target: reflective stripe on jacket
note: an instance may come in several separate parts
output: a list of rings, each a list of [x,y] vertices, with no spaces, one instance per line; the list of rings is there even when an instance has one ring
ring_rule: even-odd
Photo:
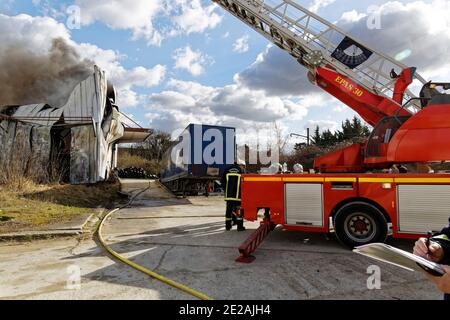
[[[241,201],[241,194],[240,190],[241,180],[241,174],[237,173],[228,173],[226,176],[226,186],[225,197],[225,201]]]

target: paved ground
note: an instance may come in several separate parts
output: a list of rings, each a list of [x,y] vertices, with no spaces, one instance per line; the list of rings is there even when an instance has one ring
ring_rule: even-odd
[[[328,240],[322,235],[283,231],[279,229],[272,233],[257,253],[257,259],[253,264],[247,265],[234,262],[238,254],[236,249],[258,225],[247,224],[248,231],[242,233],[225,231],[223,222],[224,202],[219,197],[183,199],[172,198],[165,190],[152,183],[150,190],[138,198],[131,208],[124,209],[107,222],[104,232],[107,240],[114,249],[136,262],[217,299],[441,299],[441,295],[419,274],[380,264],[382,275],[381,290],[368,290],[366,285],[368,277],[367,268],[374,262],[344,249],[333,239]],[[190,299],[191,297],[113,260],[91,239],[60,239],[19,244],[9,243],[0,244],[0,299]],[[81,289],[69,291],[66,287],[71,275],[75,279],[78,266],[81,270]],[[131,191],[139,189],[143,185],[135,181],[125,181],[126,190]],[[395,241],[394,245],[407,249],[412,247],[411,242]]]

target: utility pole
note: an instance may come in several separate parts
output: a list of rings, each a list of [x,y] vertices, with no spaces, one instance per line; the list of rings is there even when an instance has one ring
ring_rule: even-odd
[[[301,134],[292,133],[291,132],[290,137],[296,136],[297,137],[303,138],[307,140],[307,146],[310,146],[311,144],[310,128],[307,128],[307,134],[306,136]]]
[[[307,128],[307,145],[310,146],[310,128]]]

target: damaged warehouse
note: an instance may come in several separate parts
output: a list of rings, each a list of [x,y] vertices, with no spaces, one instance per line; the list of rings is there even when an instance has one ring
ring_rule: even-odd
[[[116,93],[114,88],[107,80],[104,72],[95,66],[94,73],[75,87],[65,105],[58,108],[45,104],[0,107],[0,169],[4,173],[13,168],[23,174],[30,174],[38,180],[43,181],[53,179],[74,184],[89,184],[107,180],[117,164],[118,144],[125,143],[135,143],[144,141],[151,135],[151,131],[140,127],[133,122],[134,127],[130,127],[131,120],[121,113],[116,103]]]

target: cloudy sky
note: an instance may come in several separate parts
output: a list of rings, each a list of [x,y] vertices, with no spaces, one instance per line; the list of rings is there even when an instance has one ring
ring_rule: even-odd
[[[287,132],[304,133],[305,129],[319,124],[324,128],[336,129],[345,118],[353,117],[354,113],[348,108],[309,84],[306,79],[306,71],[292,58],[246,26],[208,0],[71,0],[65,1],[43,0],[0,0],[0,56],[10,46],[22,45],[35,54],[45,55],[51,46],[53,37],[63,38],[83,57],[94,61],[105,70],[118,89],[120,109],[145,126],[171,132],[192,123],[231,125],[241,128],[264,128],[276,122]],[[450,51],[450,2],[439,0],[422,1],[346,0],[295,0],[300,4],[339,25],[375,48],[402,60],[405,64],[418,67],[421,74],[430,80],[450,80],[450,69],[448,55]],[[381,29],[368,29],[367,22],[375,14],[380,17]]]

